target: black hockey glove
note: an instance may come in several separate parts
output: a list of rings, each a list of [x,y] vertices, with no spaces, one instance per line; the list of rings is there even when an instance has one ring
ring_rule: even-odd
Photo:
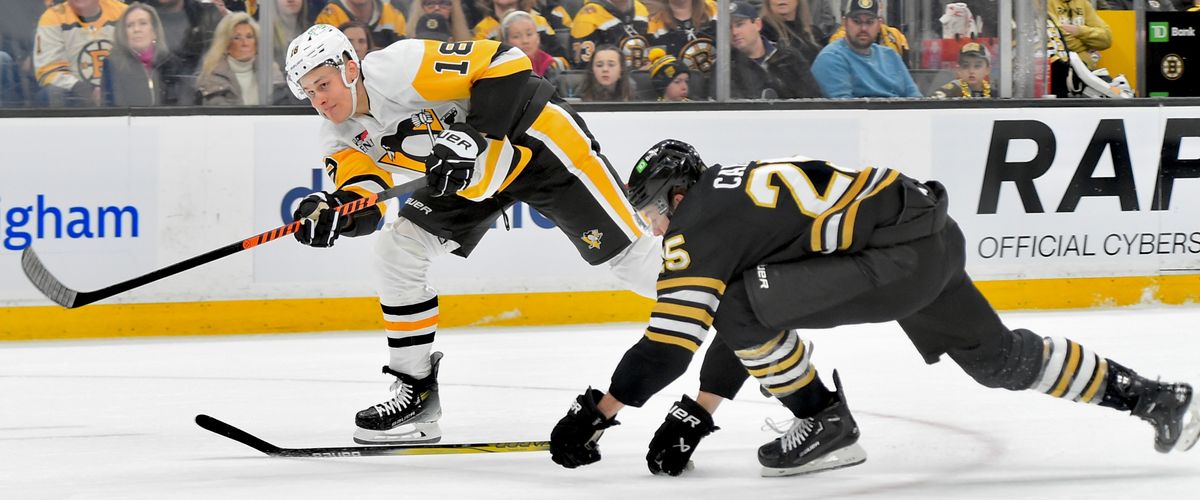
[[[333,194],[322,192],[316,192],[303,199],[293,215],[294,221],[300,221],[301,225],[298,231],[293,234],[300,243],[314,247],[331,247],[345,225],[342,216],[336,211],[329,208],[341,204]]]
[[[435,140],[431,154],[426,159],[426,178],[430,193],[434,196],[452,195],[468,186],[474,172],[476,159],[486,147],[486,142],[483,137],[466,123],[456,123],[439,134]]]
[[[552,460],[566,468],[574,468],[599,461],[601,457],[597,443],[605,429],[620,424],[614,419],[605,418],[596,405],[604,393],[589,387],[585,393],[578,395],[568,412],[554,427],[551,434],[550,449]]]
[[[700,440],[719,428],[715,426],[709,412],[685,394],[681,400],[673,405],[649,444],[649,450],[646,457],[648,468],[652,474],[677,476],[686,470],[691,456]]]

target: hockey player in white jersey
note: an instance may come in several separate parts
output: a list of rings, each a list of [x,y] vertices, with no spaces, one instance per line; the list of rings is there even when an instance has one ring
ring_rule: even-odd
[[[519,49],[493,41],[444,42],[406,39],[359,59],[346,36],[330,25],[315,25],[295,39],[287,49],[287,80],[298,98],[307,99],[326,120],[321,130],[325,167],[336,188],[302,199],[293,217],[303,222],[296,239],[314,247],[331,247],[339,236],[362,236],[378,229],[384,208],[343,218],[329,208],[391,187],[394,178],[408,180],[424,175],[429,182],[402,206],[399,220],[385,225],[375,241],[374,266],[390,356],[384,372],[396,377],[391,398],[357,413],[355,441],[366,444],[405,441],[433,442],[440,439],[437,373],[441,353],[431,352],[439,316],[437,292],[427,284],[427,270],[433,258],[450,252],[465,258],[504,210],[519,199],[557,223],[589,265],[607,264],[639,294],[654,297],[654,280],[661,263],[661,241],[649,234],[625,197],[624,188],[581,119],[555,93],[552,85],[531,73],[531,62]]]

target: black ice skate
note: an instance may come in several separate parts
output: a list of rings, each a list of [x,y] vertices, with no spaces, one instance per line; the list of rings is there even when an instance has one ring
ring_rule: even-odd
[[[442,352],[434,352],[430,357],[432,368],[429,376],[418,380],[384,366],[382,371],[398,378],[390,387],[395,394],[391,399],[358,412],[355,421],[358,428],[354,435],[354,441],[360,444],[382,444],[402,442],[433,443],[440,440],[441,432],[437,422],[441,415],[440,401],[438,393],[437,374]]]
[[[802,419],[794,417],[791,427],[786,430],[781,437],[760,447],[758,453],[758,458],[763,467],[761,473],[765,477],[797,475],[847,467],[859,464],[866,460],[866,453],[856,442],[859,437],[859,430],[847,407],[838,374],[834,370],[833,379],[837,391],[827,407],[814,416]]]
[[[1195,444],[1200,433],[1200,403],[1193,398],[1193,387],[1185,383],[1162,383],[1134,375],[1126,390],[1137,396],[1137,405],[1131,410],[1131,414],[1149,422],[1155,429],[1155,449],[1163,454],[1172,451],[1187,451]],[[1118,387],[1122,385],[1119,380]]]

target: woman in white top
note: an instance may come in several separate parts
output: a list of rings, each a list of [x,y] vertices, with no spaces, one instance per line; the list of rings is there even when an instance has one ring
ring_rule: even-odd
[[[196,88],[198,104],[212,106],[237,105],[283,104],[290,101],[279,65],[273,65],[271,76],[272,85],[271,102],[263,103],[259,101],[257,55],[258,24],[250,15],[243,12],[234,12],[222,19],[216,28],[212,43],[203,58]]]

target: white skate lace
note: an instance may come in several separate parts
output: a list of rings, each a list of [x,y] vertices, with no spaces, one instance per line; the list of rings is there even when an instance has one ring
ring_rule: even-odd
[[[782,434],[781,440],[782,450],[785,453],[800,446],[812,431],[815,423],[815,419],[811,418],[800,419],[795,417],[785,425],[777,422],[769,417],[765,421],[764,430],[770,430]]]
[[[398,378],[389,388],[396,393],[393,398],[381,404],[374,406],[374,409],[378,412],[380,416],[384,416],[401,411],[411,403],[414,393],[412,386],[406,384]]]

